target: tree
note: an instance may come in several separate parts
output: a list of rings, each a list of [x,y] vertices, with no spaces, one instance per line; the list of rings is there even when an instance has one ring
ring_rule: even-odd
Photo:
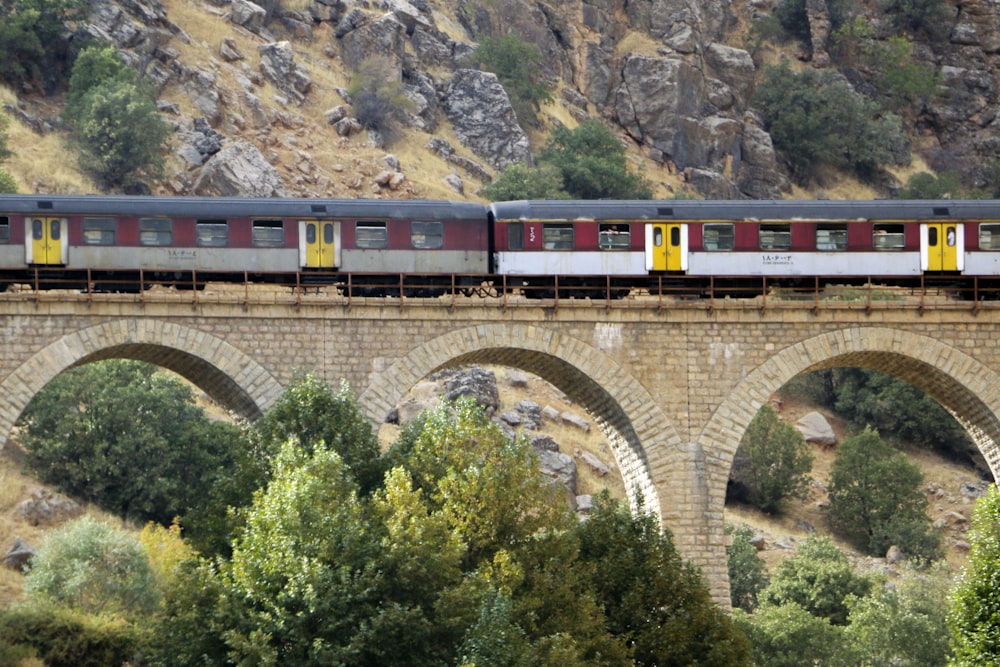
[[[137,72],[124,63],[112,46],[89,46],[82,51],[74,63],[70,77],[64,114],[74,128],[74,138],[81,148],[80,165],[111,185],[128,185],[139,177],[158,174],[163,164],[161,148],[171,130],[159,115],[151,88],[140,79]]]
[[[23,428],[28,467],[43,481],[58,486],[60,490],[129,518],[167,523],[205,502],[218,471],[228,467],[241,443],[240,433],[232,424],[209,422],[203,410],[195,404],[190,386],[144,362],[111,360],[68,370],[58,376],[31,401],[18,422]]]
[[[754,100],[765,116],[765,128],[770,134],[775,146],[789,163],[796,178],[801,182],[807,182],[821,165],[848,170],[863,178],[871,179],[883,164],[900,164],[908,160],[908,148],[900,117],[881,111],[873,100],[856,93],[842,80],[828,73],[810,69],[794,73],[786,63],[766,69],[764,79],[755,91]]]
[[[7,130],[9,122],[8,118],[5,113],[0,112],[0,162],[10,157],[12,154],[8,147],[8,141]],[[0,193],[17,193],[17,188],[16,181],[8,172],[0,167]]]
[[[938,667],[946,664],[950,654],[946,614],[948,608],[947,591],[951,577],[946,568],[940,566],[919,572],[909,568],[896,584],[877,587],[869,596],[848,599],[850,610],[846,635],[857,656],[857,664],[874,667],[889,665],[897,667]]]
[[[872,583],[870,579],[855,573],[843,552],[827,537],[810,536],[798,549],[796,554],[779,562],[772,573],[770,584],[759,594],[762,605],[780,606],[790,603],[795,604],[814,616],[825,619],[836,625],[843,625],[847,623],[849,608],[847,602],[848,596],[863,597],[869,593]]]
[[[98,522],[87,516],[73,521],[50,533],[32,560],[32,565],[25,578],[25,588],[31,598],[90,613],[119,612],[134,618],[153,612],[159,602],[159,593],[144,547],[127,532]]]
[[[552,132],[550,140],[539,156],[539,162],[554,165],[563,176],[564,188],[571,198],[582,199],[649,199],[652,195],[651,185],[642,176],[629,172],[624,146],[600,122],[591,120],[583,123],[573,130],[560,126]]]
[[[734,529],[727,525],[727,533],[731,535],[732,542],[727,549],[727,557],[731,602],[734,608],[738,608],[751,613],[757,608],[759,594],[768,584],[769,580],[763,560],[759,556],[756,548],[751,542],[754,532],[749,526],[742,525]]]
[[[933,528],[926,512],[927,499],[920,489],[923,479],[920,469],[882,440],[876,431],[867,428],[863,433],[846,439],[839,447],[831,469],[829,492],[830,503],[828,511],[832,527],[859,548],[872,555],[884,555],[890,546],[895,545],[907,555],[930,562],[940,556],[940,536]]]
[[[154,665],[510,665],[538,667],[591,667],[636,664],[745,664],[745,645],[722,611],[712,606],[708,592],[691,566],[683,563],[651,517],[632,525],[626,509],[618,507],[581,525],[540,473],[528,442],[511,439],[470,400],[439,406],[408,426],[385,460],[393,465],[370,493],[363,493],[344,458],[321,438],[304,447],[297,438],[286,438],[270,464],[271,474],[254,497],[234,540],[231,557],[182,566],[179,583],[168,590],[165,619],[155,633]],[[349,410],[338,413],[349,431],[353,419]]]
[[[631,514],[622,503],[612,502],[605,493],[598,501],[590,518],[580,526],[582,558],[594,564],[594,586],[600,604],[604,607],[610,630],[625,640],[635,665],[658,666],[706,665],[731,666],[749,664],[749,648],[740,633],[725,614],[711,603],[708,590],[693,567],[680,558],[669,534],[662,531],[653,515],[647,513]]]
[[[1000,580],[1000,494],[992,485],[988,492],[977,501],[968,535],[970,549],[968,561],[951,594],[952,607],[947,618],[954,658],[950,664],[956,667],[985,667],[998,664],[1000,660]]]
[[[562,173],[552,164],[543,164],[533,168],[521,163],[515,163],[508,167],[492,182],[484,187],[482,191],[483,196],[492,201],[511,201],[521,199],[566,199],[570,196],[563,190]]]
[[[753,664],[757,667],[800,667],[807,665],[818,667],[857,667],[857,663],[852,661],[850,647],[845,635],[844,628],[830,623],[829,619],[813,615],[794,602],[787,602],[779,605],[764,604],[752,615],[738,609],[734,610],[734,620],[745,632],[753,649]]]
[[[56,46],[65,30],[64,21],[73,18],[81,18],[87,4],[81,0],[0,0],[0,51],[4,56],[0,61],[0,79],[15,84],[38,82],[47,90],[53,89],[58,82],[65,65],[65,53]]]
[[[525,41],[513,34],[494,36],[488,36],[483,38],[470,59],[482,70],[496,74],[500,82],[511,97],[512,104],[519,118],[525,121],[534,119],[542,104],[552,100],[551,90],[552,85],[541,78],[542,58],[541,50],[534,44]]]
[[[163,164],[162,147],[171,130],[160,116],[151,91],[143,82],[111,79],[92,86],[81,100],[77,115],[73,119],[74,137],[81,149],[80,160],[81,166],[112,186],[128,185],[143,177],[159,175]]]
[[[776,512],[787,497],[804,497],[808,490],[813,457],[801,434],[793,427],[783,422],[774,410],[765,404],[754,417],[736,453],[731,474],[738,495],[746,498],[748,502],[766,512]]]

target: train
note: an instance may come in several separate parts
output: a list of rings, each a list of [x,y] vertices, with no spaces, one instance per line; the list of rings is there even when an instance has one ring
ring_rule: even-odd
[[[289,282],[297,284],[335,284],[357,295],[431,297],[458,290],[468,295],[520,290],[527,296],[622,297],[639,290],[684,284],[685,288],[738,290],[766,278],[773,285],[793,285],[821,278],[844,284],[860,284],[875,276],[896,285],[923,284],[928,280],[957,285],[968,279],[1000,280],[1000,202],[989,200],[764,200],[512,201],[488,203],[422,200],[196,197],[0,194],[0,284],[103,290],[142,289],[156,283],[198,289],[210,281]]]

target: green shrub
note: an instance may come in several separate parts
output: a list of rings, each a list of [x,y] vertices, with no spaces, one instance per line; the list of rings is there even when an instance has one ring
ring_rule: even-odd
[[[946,615],[948,607],[947,595],[952,573],[942,564],[922,571],[906,570],[901,578],[890,585],[879,586],[869,597],[849,599],[850,614],[846,635],[859,656],[858,665],[891,665],[895,667],[939,667],[946,664],[950,654]]]
[[[783,422],[772,408],[766,405],[760,409],[751,422],[734,457],[731,476],[736,494],[767,513],[778,509],[787,497],[804,497],[808,490],[813,457],[801,434],[792,426]]]
[[[843,628],[831,624],[827,619],[813,615],[795,603],[790,602],[780,605],[764,605],[751,615],[739,609],[734,610],[734,620],[743,629],[751,644],[753,653],[753,664],[757,667],[855,667],[858,663],[851,661],[850,647],[845,637]]]
[[[541,76],[542,66],[542,54],[538,47],[512,34],[491,37],[484,37],[471,57],[472,62],[482,70],[496,74],[500,82],[511,98],[512,105],[521,121],[535,121],[537,112],[542,104],[552,100],[551,90],[552,84],[543,80]]]
[[[55,606],[30,604],[15,607],[0,613],[0,647],[6,642],[20,651],[34,652],[49,667],[115,667],[131,663],[143,646],[144,636],[136,627],[119,617],[89,615],[81,611]]]
[[[732,543],[727,547],[727,559],[731,602],[734,608],[738,608],[751,613],[757,606],[759,593],[767,586],[769,581],[764,562],[759,556],[756,547],[750,542],[755,532],[748,526],[742,525],[734,529],[727,525],[726,530],[731,536]]]
[[[934,65],[921,62],[914,58],[914,41],[904,36],[894,36],[883,42],[869,42],[867,47],[863,50],[865,63],[875,72],[874,83],[880,92],[887,97],[895,108],[905,105],[920,104],[934,94],[940,82],[940,77]]]
[[[822,166],[847,170],[864,179],[872,179],[882,165],[909,162],[907,139],[898,115],[883,112],[874,100],[853,91],[848,84],[831,73],[810,69],[797,73],[784,64],[765,70],[764,78],[755,91],[754,102],[765,115],[765,129],[770,133],[775,147],[789,164],[793,175],[799,182],[808,182]]]
[[[869,555],[884,556],[890,546],[895,545],[906,555],[927,562],[935,560],[941,556],[940,535],[933,528],[926,512],[927,500],[920,487],[924,478],[918,466],[909,462],[904,455],[883,441],[875,431],[867,428],[863,433],[846,439],[839,446],[832,466],[829,487],[830,504],[828,510],[831,525],[839,534]]]
[[[778,606],[793,603],[815,616],[825,619],[836,625],[846,625],[849,611],[847,600],[848,596],[864,597],[870,590],[873,582],[868,578],[855,573],[843,552],[827,537],[810,536],[798,549],[795,555],[784,559],[774,568],[769,585],[759,594],[762,605]]]
[[[946,171],[936,175],[926,172],[920,172],[912,175],[908,178],[905,187],[899,192],[899,197],[903,199],[940,199],[945,197],[964,198],[968,196],[961,182],[961,175],[955,171]]]
[[[0,167],[0,193],[17,193],[17,184],[14,177]]]
[[[88,4],[80,0],[3,0],[0,4],[0,57],[0,79],[15,84],[32,82],[41,84],[47,90],[53,89],[60,80],[66,64],[60,49],[53,48],[55,43],[66,30],[63,21],[73,18],[80,19]]]
[[[507,201],[523,199],[565,199],[569,196],[562,188],[562,173],[553,165],[541,165],[537,167],[530,167],[522,163],[516,163],[506,168],[492,183],[483,188],[482,195],[492,201]]]
[[[580,199],[649,199],[652,195],[652,186],[645,178],[629,171],[625,148],[612,133],[598,121],[591,120],[583,123],[573,130],[560,126],[553,131],[549,142],[538,157],[539,162],[553,165],[562,175],[564,188],[571,198]]]
[[[46,602],[89,613],[118,613],[139,617],[156,610],[160,599],[146,551],[138,541],[128,533],[86,517],[68,523],[49,534],[33,559],[31,568],[24,579],[25,590],[33,600]]]

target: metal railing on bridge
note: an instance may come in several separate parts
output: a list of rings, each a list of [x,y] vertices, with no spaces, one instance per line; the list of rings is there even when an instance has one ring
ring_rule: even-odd
[[[308,271],[292,273],[241,273],[188,272],[168,278],[159,273],[141,271],[128,275],[107,271],[66,272],[39,269],[13,277],[0,276],[0,302],[84,300],[94,302],[116,302],[262,305],[266,304],[351,306],[358,305],[387,305],[437,307],[497,307],[688,309],[810,309],[816,311],[828,309],[945,309],[975,311],[1000,308],[1000,278],[949,276],[874,276],[859,278],[808,276],[789,278],[718,276],[708,278],[681,275],[580,277],[572,276],[373,274]]]

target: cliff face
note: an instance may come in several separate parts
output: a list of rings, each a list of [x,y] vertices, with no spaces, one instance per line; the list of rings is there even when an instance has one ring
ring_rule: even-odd
[[[775,12],[774,0],[752,0],[747,4],[717,0],[498,0],[488,3],[453,0],[316,0],[292,9],[273,0],[199,4],[186,0],[92,0],[92,15],[70,39],[78,45],[87,34],[109,40],[156,85],[163,113],[175,126],[168,178],[151,189],[176,194],[220,194],[476,198],[481,186],[510,163],[530,162],[552,124],[598,117],[615,130],[662,197],[678,186],[710,198],[765,198],[786,196],[791,187],[758,114],[749,106],[760,70],[738,34],[754,20]],[[1000,129],[996,120],[1000,9],[986,0],[948,0],[948,25],[940,26],[938,38],[918,44],[917,57],[941,72],[941,93],[908,118],[915,146],[934,164],[962,164],[985,179],[991,161],[1000,151]],[[496,76],[467,68],[467,58],[482,35],[510,31],[542,47],[545,77],[556,83],[556,103],[543,109],[538,126],[520,122]],[[387,77],[402,82],[412,103],[402,136],[390,146],[360,129],[345,88],[350,76],[374,55]],[[828,67],[829,24],[824,3],[809,2],[812,53],[795,53],[805,66]],[[891,17],[872,9],[868,18],[876,33]]]

